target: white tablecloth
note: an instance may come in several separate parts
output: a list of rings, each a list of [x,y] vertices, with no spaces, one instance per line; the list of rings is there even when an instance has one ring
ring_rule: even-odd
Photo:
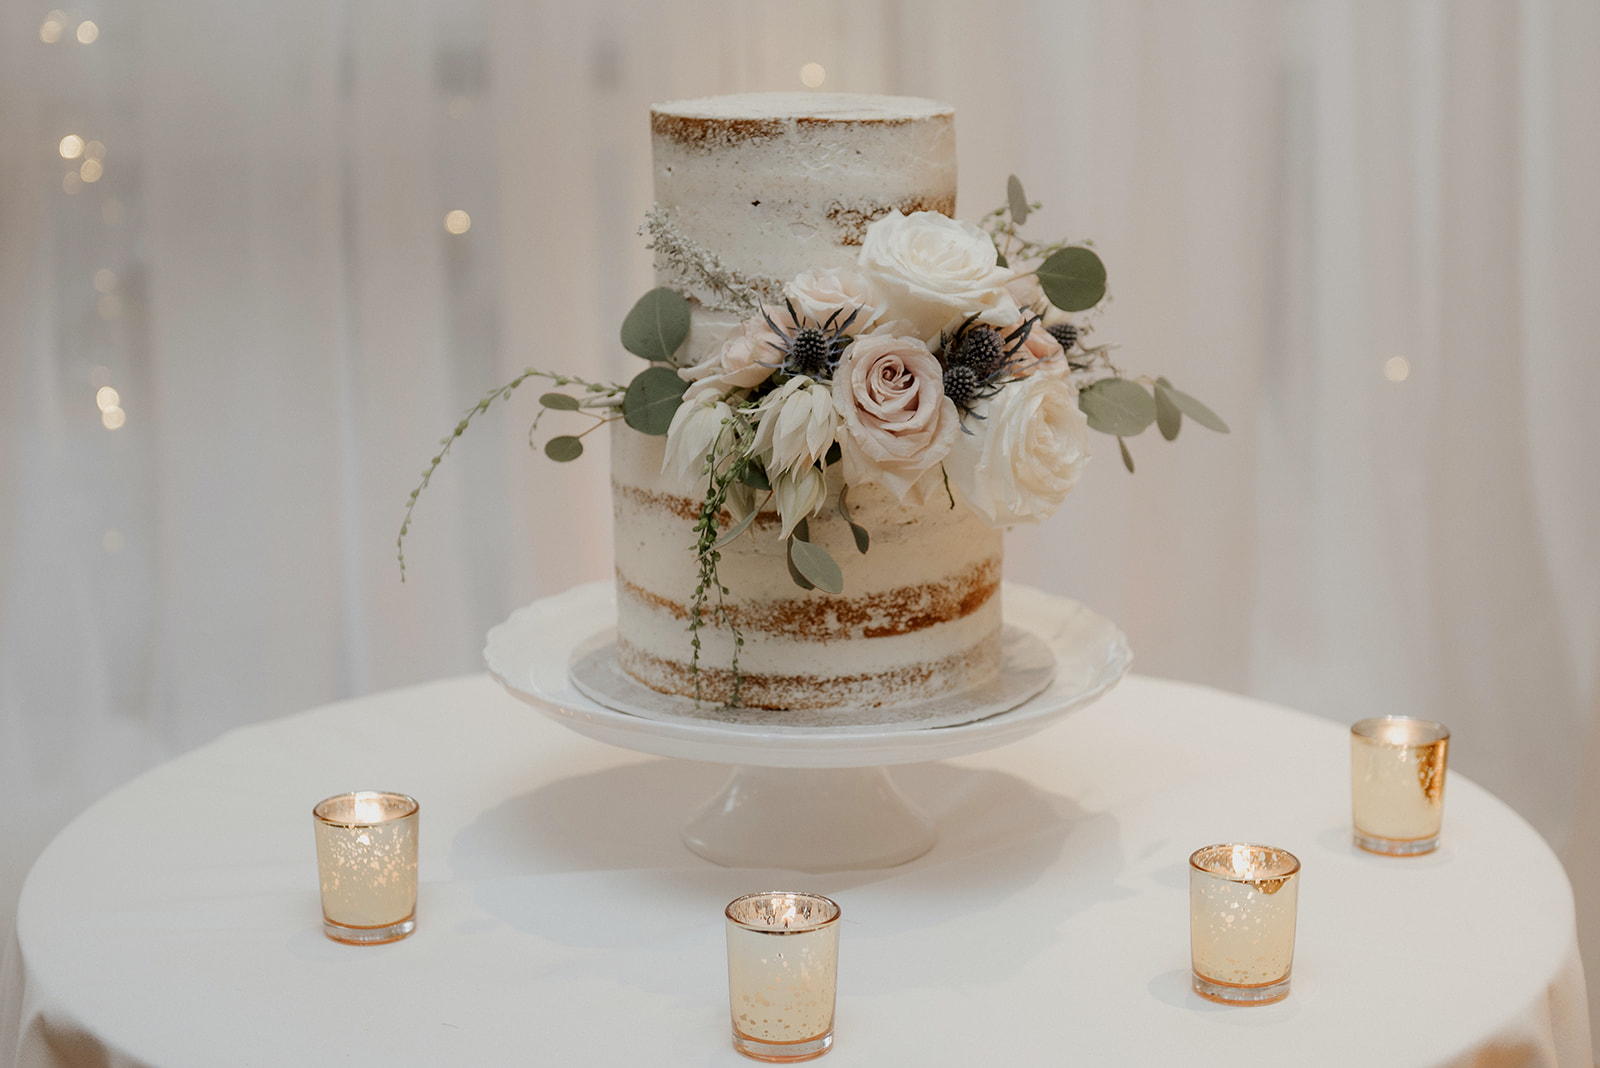
[[[574,735],[510,698],[486,677],[469,677],[349,702],[232,733],[117,790],[70,825],[41,856],[24,888],[0,1006],[0,1060],[42,1066],[746,1064],[729,1045],[721,907],[741,891],[798,886],[830,893],[844,908],[837,1036],[828,1064],[1365,1065],[1589,1068],[1591,1051],[1569,885],[1553,853],[1516,814],[1462,776],[1451,774],[1442,850],[1421,859],[1377,859],[1349,845],[1347,733],[1330,722],[1207,689],[1132,677],[1105,700],[1029,740],[958,761],[899,769],[896,780],[939,824],[941,842],[928,856],[896,870],[823,876],[716,868],[685,850],[677,829],[727,770],[615,750]],[[1199,845],[1226,840],[1262,841],[1292,849],[1304,863],[1292,994],[1276,1006],[1229,1009],[1189,991],[1186,856]],[[387,947],[342,947],[321,935],[310,805],[333,792],[371,788],[412,792],[422,803],[418,933]]]

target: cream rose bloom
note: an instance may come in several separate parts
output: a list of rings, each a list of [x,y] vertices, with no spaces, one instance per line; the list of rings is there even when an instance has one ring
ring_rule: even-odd
[[[969,426],[975,433],[958,435],[945,466],[952,485],[970,506],[993,527],[1004,527],[1019,522],[1043,520],[1055,512],[1078,480],[1090,455],[1087,422],[1077,406],[1076,390],[1065,373],[1065,360],[1052,360],[1028,377],[1008,383],[993,397],[976,403]]]
[[[865,276],[854,270],[842,269],[829,271],[807,271],[785,285],[785,292],[799,316],[819,326],[826,325],[835,315],[834,326],[840,326],[855,313],[848,329],[852,335],[866,332],[883,317],[885,309],[881,300],[875,297]]]
[[[925,473],[945,459],[960,432],[958,414],[952,402],[944,396],[942,367],[924,344],[915,338],[875,335],[856,339],[845,353],[833,379],[833,403],[840,417],[839,443],[841,447],[844,477],[847,483],[876,482],[904,500]]]
[[[1006,287],[1013,273],[998,265],[996,251],[990,237],[977,226],[933,212],[915,212],[908,216],[894,210],[867,227],[857,265],[886,306],[885,317],[909,319],[920,338],[932,339],[942,330],[973,314],[991,325],[1008,326],[1020,320],[1020,310]]]

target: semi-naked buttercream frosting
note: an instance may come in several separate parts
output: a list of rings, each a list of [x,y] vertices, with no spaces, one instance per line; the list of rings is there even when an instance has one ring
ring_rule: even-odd
[[[838,465],[829,468],[829,505],[810,521],[810,539],[829,552],[844,574],[843,594],[800,589],[790,577],[777,514],[768,507],[747,533],[720,549],[719,575],[727,618],[744,635],[739,657],[741,703],[766,708],[874,707],[910,703],[983,684],[995,676],[1001,659],[1001,533],[939,492],[922,504],[905,504],[874,484],[850,487],[851,518],[871,534],[870,552],[859,555],[850,528],[832,507],[841,485]],[[658,104],[652,111],[656,200],[683,235],[744,275],[783,278],[854,265],[866,225],[893,210],[954,212],[956,181],[953,111],[926,99],[835,94],[751,94]],[[689,617],[698,571],[692,543],[701,496],[662,470],[664,440],[619,427],[612,440],[619,662],[625,672],[656,691],[722,701],[732,696],[734,641],[730,627],[706,625],[697,667],[691,667]],[[697,362],[723,342],[736,318],[695,305],[683,363]],[[658,283],[706,298],[689,277],[658,261]]]

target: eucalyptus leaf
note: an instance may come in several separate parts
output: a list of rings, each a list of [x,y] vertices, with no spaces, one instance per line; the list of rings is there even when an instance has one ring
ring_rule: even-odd
[[[1181,428],[1182,412],[1176,405],[1170,395],[1170,390],[1163,380],[1157,380],[1154,390],[1154,396],[1156,407],[1156,421],[1162,437],[1169,441],[1175,440]]]
[[[544,451],[548,458],[557,462],[569,462],[576,459],[583,454],[584,448],[582,441],[578,437],[569,435],[554,437],[545,444]]]
[[[1112,376],[1094,383],[1079,392],[1079,405],[1092,429],[1116,436],[1135,436],[1148,427],[1157,417],[1156,404],[1150,393],[1133,381]]]
[[[580,405],[577,399],[569,395],[557,392],[547,392],[540,396],[539,403],[544,407],[549,409],[575,411],[579,409]]]
[[[802,589],[808,590],[816,588],[798,569],[793,556],[793,548],[796,542],[805,542],[809,540],[808,520],[803,518],[797,524],[792,535],[786,543],[786,562],[788,571],[792,580]]]
[[[1090,249],[1082,246],[1068,246],[1051,255],[1037,269],[1036,276],[1049,302],[1061,310],[1069,312],[1085,311],[1099,303],[1106,293],[1106,270],[1098,255]]]
[[[788,543],[788,548],[786,554],[786,563],[789,574],[793,582],[803,590],[810,590],[816,588],[799,570],[795,562],[793,554],[793,548],[796,543],[795,539],[791,538]]]
[[[637,301],[624,319],[621,329],[621,342],[627,351],[650,361],[670,361],[687,336],[690,326],[690,307],[687,298],[667,287],[658,287],[648,292]]]
[[[1119,436],[1118,441],[1122,459],[1129,473],[1135,473],[1135,465],[1130,451],[1124,439]]]
[[[789,556],[793,568],[815,587],[829,593],[842,593],[844,587],[842,571],[829,553],[820,547],[792,537],[789,547]]]
[[[739,480],[743,484],[759,491],[770,491],[772,487],[769,479],[762,465],[757,462],[752,462],[742,469]]]
[[[758,510],[752,510],[730,528],[712,547],[712,551],[719,550],[733,541],[749,529],[758,514]]]
[[[859,553],[863,555],[867,554],[870,546],[870,534],[865,528],[851,521],[849,525]]]
[[[1007,197],[1010,214],[1016,224],[1023,224],[1030,213],[1028,203],[1021,182],[1015,174],[1008,176],[1007,187]]]
[[[674,415],[689,384],[670,368],[654,366],[642,371],[632,379],[624,395],[623,411],[626,424],[636,430],[649,435],[666,435]]]
[[[849,485],[842,485],[836,505],[836,509],[841,518],[849,524],[851,521],[851,516],[848,509],[847,500]]]
[[[1230,433],[1230,429],[1225,422],[1210,409],[1196,398],[1175,388],[1164,377],[1158,380],[1158,387],[1164,388],[1174,405],[1184,413],[1201,425],[1218,433]]]

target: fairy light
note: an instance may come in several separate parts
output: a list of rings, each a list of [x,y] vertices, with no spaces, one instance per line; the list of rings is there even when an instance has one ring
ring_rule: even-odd
[[[97,161],[103,161],[106,150],[105,145],[97,140],[90,140],[84,145],[83,152],[85,158]]]
[[[471,217],[465,210],[456,209],[447,213],[444,222],[445,227],[448,232],[455,235],[465,234],[471,227]]]
[[[52,10],[41,25],[39,32],[40,39],[43,43],[50,44],[57,43],[61,38],[69,23],[69,16],[64,12],[57,10]]]
[[[108,430],[115,431],[124,426],[126,421],[126,413],[120,406],[113,406],[102,411],[101,420],[104,427]]]
[[[85,20],[79,24],[76,33],[76,37],[79,43],[86,45],[92,44],[97,40],[99,33],[97,25],[92,20]]]
[[[96,405],[102,413],[114,408],[120,408],[120,394],[114,387],[107,385],[99,388],[96,393]]]
[[[816,88],[822,85],[826,77],[826,72],[823,66],[814,62],[803,64],[800,70],[800,78],[804,85],[811,88]]]
[[[79,173],[82,180],[87,183],[97,182],[103,176],[104,166],[100,161],[93,159],[85,159],[80,166]]]
[[[1410,364],[1406,357],[1399,355],[1390,357],[1385,363],[1383,370],[1384,375],[1390,382],[1399,383],[1405,381],[1410,375]]]
[[[83,154],[85,147],[85,141],[81,136],[74,134],[65,135],[60,141],[58,148],[59,154],[63,159],[72,160],[79,158]]]

